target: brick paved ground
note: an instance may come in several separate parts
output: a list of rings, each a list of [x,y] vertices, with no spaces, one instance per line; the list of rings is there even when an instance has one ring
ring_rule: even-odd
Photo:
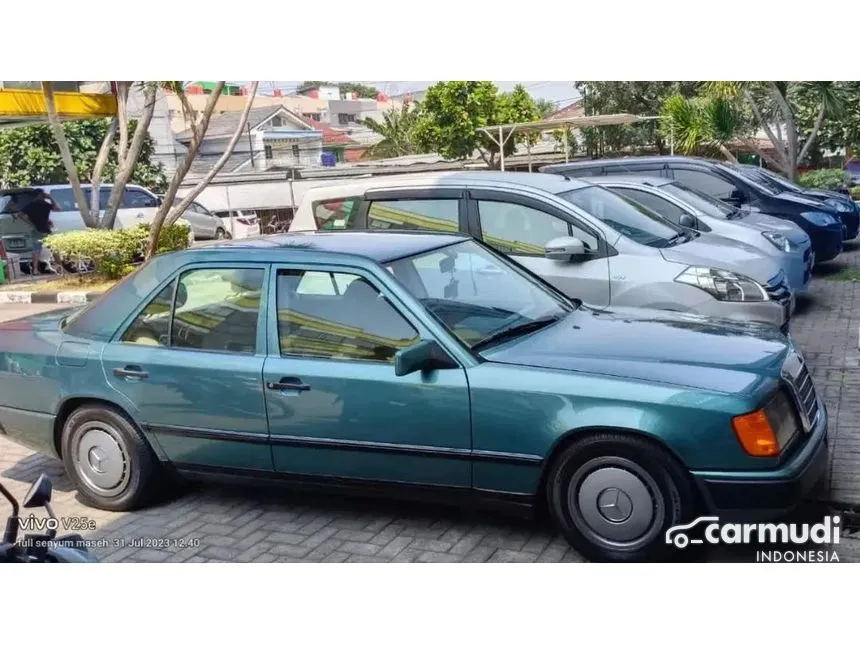
[[[537,562],[577,562],[582,560],[551,527],[543,524],[463,509],[318,496],[277,489],[236,487],[210,484],[194,486],[154,508],[127,514],[96,511],[79,503],[61,464],[0,438],[0,478],[19,498],[42,471],[51,475],[55,485],[54,507],[58,516],[90,517],[98,527],[87,536],[107,543],[93,551],[104,561],[205,561],[446,562],[450,561]],[[831,500],[839,507],[860,508],[860,355],[857,338],[860,333],[860,283],[832,281],[825,276],[847,265],[860,266],[860,244],[854,243],[834,264],[821,267],[808,296],[799,305],[792,331],[806,355],[831,416],[832,486]],[[860,561],[860,534],[845,536],[837,550],[842,561]],[[30,314],[38,309],[15,305],[0,308],[0,320]],[[709,552],[703,556],[714,562],[748,557],[727,550]],[[818,522],[829,506],[812,504],[804,513]],[[170,540],[185,540],[189,545],[166,544]]]

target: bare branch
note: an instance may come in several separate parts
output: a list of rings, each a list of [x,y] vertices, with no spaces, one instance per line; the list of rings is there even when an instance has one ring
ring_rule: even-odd
[[[102,173],[108,159],[112,143],[117,131],[118,120],[115,116],[110,122],[106,133],[103,139],[96,159],[94,165],[90,181],[91,185],[90,210],[96,220],[99,219],[100,204],[99,189]]]
[[[68,176],[82,219],[87,227],[96,227],[97,223],[90,212],[70,148],[64,129],[57,113],[53,85],[52,81],[42,81],[42,90],[46,105],[48,120],[58,146],[62,162]]]
[[[179,187],[187,174],[195,158],[204,138],[216,105],[225,85],[225,81],[219,81],[213,89],[203,110],[196,132],[192,131],[193,135],[185,155],[171,178],[159,209],[156,214],[151,227],[150,237],[147,248],[147,257],[151,256],[157,248],[157,240],[167,215],[171,208]]]
[[[144,87],[144,106],[141,116],[138,121],[132,143],[125,156],[118,159],[118,166],[103,222],[104,228],[113,228],[117,212],[125,186],[133,175],[133,171],[145,141],[154,112],[158,88],[156,83],[146,83]]]
[[[248,120],[249,113],[255,98],[259,81],[254,81],[251,85],[245,105],[238,125],[225,150],[222,155],[210,170],[195,186],[192,190],[187,193],[166,219],[166,224],[169,226],[177,221],[195,198],[200,194],[224,166],[232,154],[240,138],[243,134]],[[253,155],[253,149],[250,154]]]
[[[826,110],[826,103],[822,101],[813,129],[811,133],[797,157],[797,164],[800,164],[805,158],[815,141],[825,118]]]

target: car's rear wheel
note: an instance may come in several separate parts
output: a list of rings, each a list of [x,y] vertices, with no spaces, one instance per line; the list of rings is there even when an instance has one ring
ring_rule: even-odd
[[[216,239],[231,239],[231,235],[226,231],[222,228],[218,228],[216,231]]]
[[[568,446],[553,463],[547,479],[548,507],[554,519],[572,546],[588,558],[597,561],[635,561],[668,559],[673,555],[665,543],[666,529],[685,521],[694,510],[695,500],[687,474],[670,454],[648,440],[623,434],[602,433],[589,436]]]
[[[62,430],[61,449],[65,468],[86,503],[96,508],[114,511],[132,510],[149,502],[155,490],[159,463],[151,448],[125,416],[110,407],[98,405],[85,405],[74,410],[66,420]]]

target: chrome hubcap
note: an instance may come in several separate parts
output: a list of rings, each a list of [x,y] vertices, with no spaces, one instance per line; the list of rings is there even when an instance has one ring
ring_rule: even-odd
[[[122,447],[121,439],[113,429],[108,426],[95,422],[89,422],[81,430],[73,453],[75,467],[80,477],[95,491],[104,496],[116,496],[124,490],[129,478],[129,460]]]
[[[656,483],[649,473],[630,460],[615,457],[593,459],[582,466],[573,474],[568,491],[568,509],[577,528],[591,540],[613,548],[634,549],[653,540],[663,524],[665,513],[663,501]]]

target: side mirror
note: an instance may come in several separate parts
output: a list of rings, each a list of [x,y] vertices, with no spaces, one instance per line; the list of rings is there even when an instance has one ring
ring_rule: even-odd
[[[51,502],[52,494],[52,484],[50,479],[43,473],[39,477],[26,494],[23,501],[23,508],[33,508],[42,507]]]
[[[460,366],[433,340],[422,340],[416,344],[395,353],[395,376],[404,376],[417,371],[427,371],[458,368]]]
[[[685,213],[680,216],[679,222],[681,226],[686,228],[695,229],[697,224],[696,219],[690,214]]]
[[[585,245],[583,241],[574,237],[560,237],[549,241],[545,246],[545,253],[547,258],[564,262],[568,262],[577,257],[585,255]]]

